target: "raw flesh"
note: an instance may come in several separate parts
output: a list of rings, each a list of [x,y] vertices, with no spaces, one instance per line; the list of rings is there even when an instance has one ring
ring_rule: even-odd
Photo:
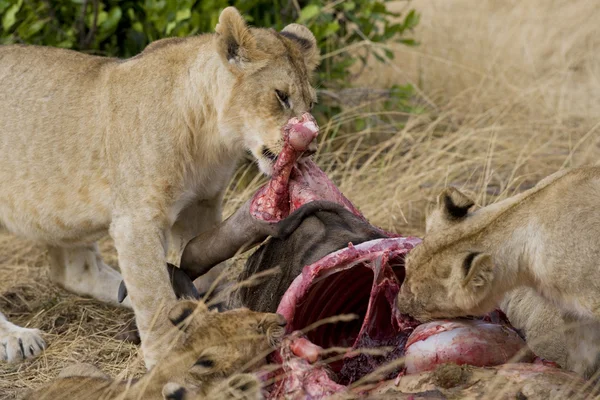
[[[523,350],[526,355],[522,360],[530,361],[533,356],[525,351],[525,343],[511,327],[499,320],[492,322],[462,320],[458,321],[436,321],[421,325],[409,316],[400,314],[395,307],[395,299],[404,278],[404,256],[421,241],[414,237],[405,237],[380,230],[390,238],[373,240],[339,250],[305,267],[300,275],[296,277],[281,299],[277,311],[288,320],[287,330],[290,334],[273,359],[281,365],[282,376],[270,388],[270,398],[305,398],[318,399],[349,390],[347,386],[387,363],[406,356],[406,364],[385,372],[379,379],[384,380],[403,374],[411,374],[433,369],[439,364],[447,362],[480,366],[494,366],[508,362]],[[307,146],[316,136],[318,129],[311,115],[305,114],[301,119],[291,120],[284,130],[285,145],[274,166],[272,179],[256,193],[250,205],[250,212],[253,218],[272,223],[278,222],[303,205],[316,200],[328,200],[339,204],[366,221],[358,209],[345,197],[311,159],[301,157]],[[304,333],[305,328],[323,319],[335,318],[344,314],[356,314],[355,320],[343,319],[321,325]],[[334,362],[324,359],[323,355],[333,348],[346,352]],[[528,364],[522,371],[541,371],[550,367]],[[375,355],[360,350],[387,348],[387,352]]]

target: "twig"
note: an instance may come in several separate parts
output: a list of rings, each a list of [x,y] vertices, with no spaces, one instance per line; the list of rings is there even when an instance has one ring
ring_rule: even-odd
[[[83,0],[81,12],[81,16],[78,24],[79,26],[79,46],[82,50],[83,49],[85,44],[85,19],[87,11],[88,5],[88,0]]]
[[[92,25],[89,31],[88,32],[85,40],[85,44],[84,44],[86,49],[90,46],[94,38],[96,31],[97,27],[98,13],[98,0],[93,0],[93,9],[94,15]]]

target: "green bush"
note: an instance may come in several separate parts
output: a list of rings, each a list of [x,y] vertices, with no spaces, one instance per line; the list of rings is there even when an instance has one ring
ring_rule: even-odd
[[[381,60],[393,57],[390,51],[369,46],[391,40],[414,46],[414,41],[404,35],[418,24],[418,14],[412,9],[399,21],[399,15],[388,10],[387,0],[321,1],[281,0],[272,1],[260,0],[146,0],[142,1],[126,0],[0,0],[0,12],[2,24],[0,44],[24,43],[62,47],[102,55],[121,57],[130,57],[138,53],[151,41],[170,36],[185,36],[214,30],[220,11],[228,5],[234,5],[255,26],[282,28],[288,23],[297,22],[307,25],[316,36],[324,58],[319,71],[319,85],[334,88],[347,86],[350,82],[349,68],[356,62],[364,64],[371,55]],[[343,49],[354,48],[352,54]]]

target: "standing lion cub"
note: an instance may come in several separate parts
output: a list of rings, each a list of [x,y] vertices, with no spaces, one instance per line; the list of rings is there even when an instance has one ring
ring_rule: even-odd
[[[54,282],[73,292],[116,304],[121,275],[103,263],[95,243],[109,228],[118,252],[118,260],[141,336],[146,365],[151,368],[162,351],[157,341],[169,326],[164,310],[176,301],[165,267],[167,256],[177,259],[189,239],[221,222],[221,200],[239,158],[247,151],[253,154],[263,172],[269,175],[273,161],[283,145],[281,129],[289,119],[311,110],[316,94],[309,77],[320,60],[315,38],[307,28],[293,23],[280,32],[248,27],[236,9],[229,6],[221,13],[215,34],[161,40],[150,44],[141,54],[126,60],[92,56],[62,49],[20,45],[0,46],[0,225],[17,234],[49,245],[50,275]],[[0,315],[0,357],[13,361],[38,354],[44,346],[38,331],[17,327]]]
[[[396,301],[399,310],[423,321],[441,317],[456,317],[468,315],[482,315],[500,304],[507,292],[512,298],[503,302],[510,319],[531,332],[544,323],[547,327],[563,325],[565,329],[575,331],[549,342],[562,346],[566,340],[570,360],[562,362],[587,377],[597,370],[600,341],[600,167],[586,167],[556,173],[543,180],[534,188],[495,204],[470,212],[474,202],[455,188],[446,189],[438,198],[438,207],[427,220],[427,231],[423,242],[411,252],[406,261],[406,278]],[[550,306],[565,321],[541,320],[542,315],[525,315],[518,309],[523,307],[551,317]],[[530,287],[539,297],[512,291],[520,287]]]

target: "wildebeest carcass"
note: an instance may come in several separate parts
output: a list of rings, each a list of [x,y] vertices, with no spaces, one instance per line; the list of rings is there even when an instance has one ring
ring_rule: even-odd
[[[369,393],[369,397],[391,395],[395,399],[412,392],[418,398],[483,398],[500,390],[500,398],[574,398],[583,382],[575,375],[539,361],[527,348],[524,340],[499,311],[483,319],[467,319],[422,323],[396,311],[395,300],[404,277],[404,256],[421,241],[415,237],[403,237],[372,226],[354,205],[344,196],[311,159],[302,156],[313,136],[312,121],[292,120],[284,130],[285,145],[276,162],[271,180],[222,225],[190,242],[184,251],[180,269],[194,280],[218,263],[270,237],[248,260],[239,282],[276,267],[281,272],[234,291],[228,301],[227,307],[245,306],[258,311],[278,312],[286,318],[289,336],[272,360],[280,364],[279,370],[265,375],[270,398],[323,398],[336,395],[359,396]],[[447,363],[464,367],[448,367]],[[318,325],[324,319],[330,322]]]

